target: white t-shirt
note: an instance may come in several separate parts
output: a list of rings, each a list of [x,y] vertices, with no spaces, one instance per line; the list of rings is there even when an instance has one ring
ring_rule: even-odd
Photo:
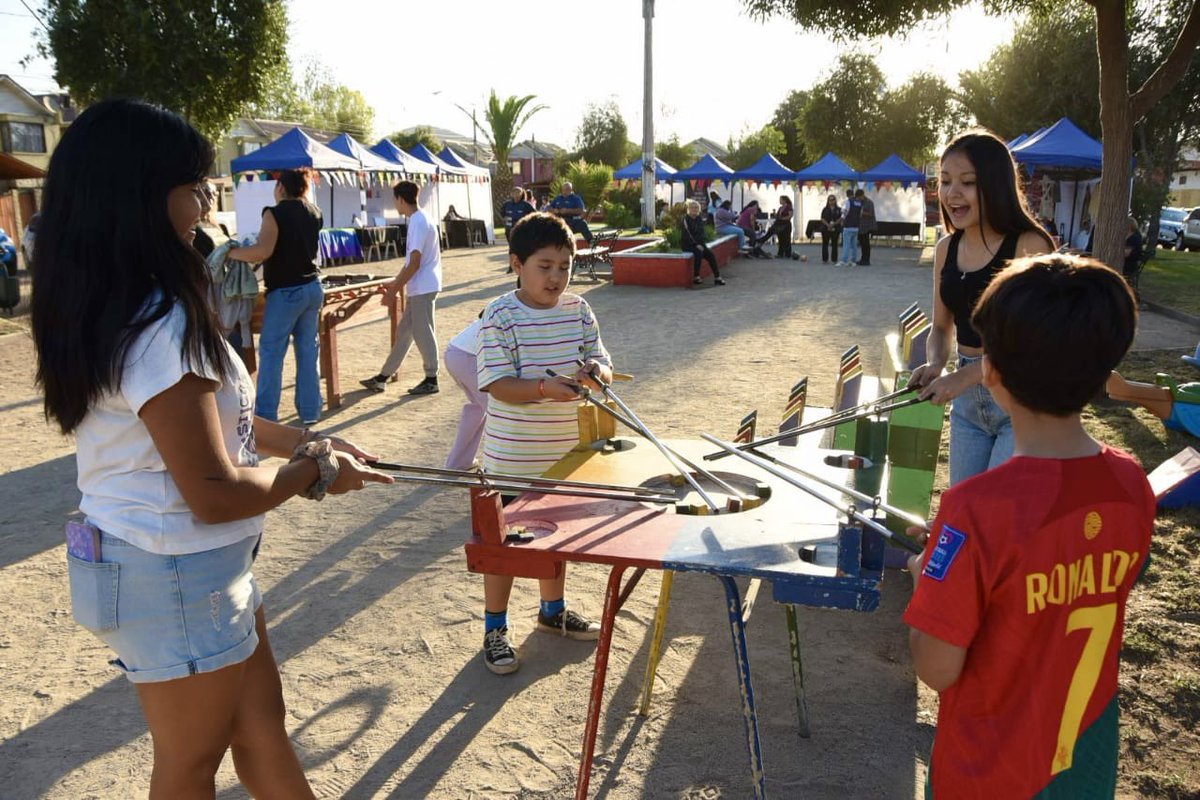
[[[480,330],[482,326],[482,318],[477,318],[450,341],[449,347],[474,355],[478,354],[480,348],[479,337]]]
[[[406,289],[408,295],[413,296],[439,292],[442,288],[442,272],[438,232],[436,226],[431,224],[423,211],[417,210],[409,217],[406,238],[406,250],[410,257],[415,250],[421,252],[421,264],[415,275],[408,281]]]
[[[138,414],[143,404],[177,383],[188,373],[219,381],[211,364],[191,365],[183,351],[183,336],[186,319],[182,307],[177,305],[166,316],[147,327],[128,349],[120,389],[101,398],[87,413],[76,430],[78,486],[83,495],[80,505],[89,522],[103,531],[152,553],[175,555],[213,550],[262,533],[264,515],[218,524],[204,524],[194,516],[179,491]],[[235,351],[226,343],[236,374],[221,384],[215,394],[224,446],[235,466],[255,466],[258,462],[253,431],[255,393],[253,382]]]

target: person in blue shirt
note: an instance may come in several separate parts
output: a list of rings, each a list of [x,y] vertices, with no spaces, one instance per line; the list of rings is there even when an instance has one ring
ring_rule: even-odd
[[[561,185],[560,194],[551,201],[549,208],[550,212],[562,217],[572,231],[581,235],[590,247],[593,238],[589,226],[584,218],[585,208],[582,198],[573,191],[573,185],[569,182],[565,182]]]
[[[525,190],[515,186],[512,190],[512,198],[504,203],[502,207],[502,215],[504,219],[506,238],[510,234],[513,227],[526,215],[535,212],[534,208],[525,198]]]

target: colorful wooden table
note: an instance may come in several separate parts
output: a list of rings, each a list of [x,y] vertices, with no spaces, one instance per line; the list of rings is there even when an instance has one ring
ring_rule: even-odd
[[[474,489],[472,499],[473,536],[464,546],[471,571],[545,579],[561,574],[565,562],[584,562],[610,565],[576,791],[577,800],[586,799],[616,614],[646,570],[710,573],[720,580],[725,590],[732,642],[740,680],[745,732],[756,798],[766,797],[762,760],[738,577],[757,578],[771,585],[775,602],[870,612],[878,606],[885,544],[879,533],[840,523],[837,510],[745,462],[732,458],[712,465],[720,477],[765,499],[761,505],[742,512],[705,515],[677,513],[674,508],[623,501],[526,494],[502,509],[497,494]],[[546,477],[614,484],[663,487],[672,468],[648,441],[618,439],[619,449],[581,445],[562,459]],[[800,447],[767,446],[763,451],[844,483],[852,472],[825,465],[823,452],[802,439]],[[713,446],[697,441],[672,441],[668,443],[696,461]],[[792,648],[797,700],[803,715],[803,678],[799,671],[798,642],[793,632]],[[535,537],[527,543],[505,543],[506,533],[519,528]],[[816,563],[801,556],[821,544]]]

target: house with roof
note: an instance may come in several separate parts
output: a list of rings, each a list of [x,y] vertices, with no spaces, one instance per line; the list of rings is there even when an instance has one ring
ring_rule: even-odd
[[[691,151],[696,159],[701,159],[706,155],[711,155],[718,160],[722,160],[728,157],[729,153],[728,149],[714,141],[703,137],[691,141],[686,145]]]
[[[0,75],[0,152],[15,160],[12,172],[16,174],[24,171],[21,167],[32,167],[35,174],[46,171],[52,153],[60,138],[64,122],[59,103],[66,104],[65,96],[51,95],[55,102],[47,102],[46,96],[39,97],[30,93],[8,75]],[[0,180],[0,227],[15,239],[19,238],[28,220],[39,208],[42,182],[40,177]],[[73,110],[69,118],[74,118]]]
[[[1200,153],[1191,148],[1185,148],[1181,154],[1176,169],[1172,172],[1168,200],[1168,205],[1191,209],[1200,205]]]
[[[523,141],[512,148],[509,155],[509,166],[514,178],[514,186],[523,188],[534,186],[541,188],[547,186],[554,176],[554,160],[566,152],[563,148],[547,142],[538,142],[532,139]]]
[[[308,136],[323,144],[327,144],[338,136],[338,132],[319,129],[293,122],[247,118],[239,118],[224,136],[218,147],[212,171],[213,176],[231,176],[230,164],[233,159],[246,155],[277,139],[285,133],[296,127],[300,127]]]
[[[450,145],[453,150],[462,155],[477,166],[485,166],[494,161],[494,155],[486,143],[477,136],[464,135],[449,129],[428,125],[416,125],[400,130],[402,134],[413,135],[422,130],[427,131],[444,145]]]

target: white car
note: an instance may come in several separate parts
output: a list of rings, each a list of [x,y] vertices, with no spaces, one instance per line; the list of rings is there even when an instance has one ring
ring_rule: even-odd
[[[1181,245],[1180,238],[1185,221],[1188,216],[1189,210],[1184,208],[1170,207],[1162,207],[1160,214],[1158,237],[1158,244],[1168,248],[1175,248]]]

